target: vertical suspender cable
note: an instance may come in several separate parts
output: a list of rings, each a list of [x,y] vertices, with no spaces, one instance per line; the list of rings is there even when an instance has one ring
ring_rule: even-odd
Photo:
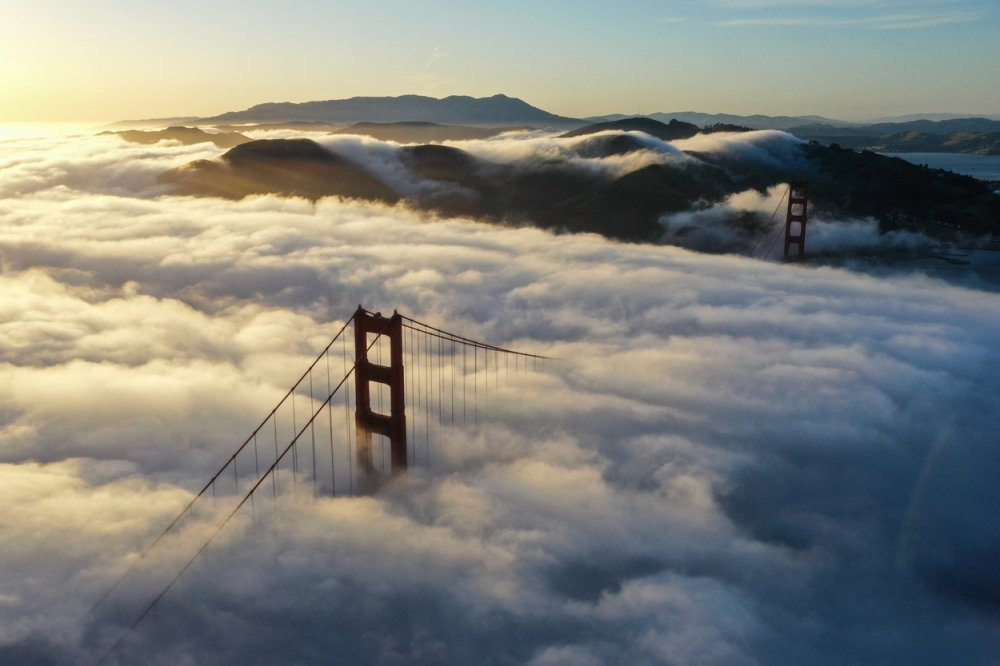
[[[335,449],[334,448],[334,429],[332,417],[333,403],[332,400],[327,403],[329,434],[329,446],[331,458],[331,495],[336,497]],[[329,355],[329,351],[326,352],[326,365],[328,385],[328,394],[332,387]]]

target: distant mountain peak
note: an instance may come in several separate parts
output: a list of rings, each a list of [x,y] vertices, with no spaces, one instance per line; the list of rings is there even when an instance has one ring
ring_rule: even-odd
[[[268,102],[255,105],[243,111],[227,112],[214,117],[202,119],[202,122],[248,123],[301,122],[353,123],[360,122],[433,122],[447,124],[497,125],[522,125],[564,127],[579,126],[583,121],[549,113],[518,98],[497,93],[491,97],[476,97],[457,95],[440,98],[411,94],[392,97],[357,97],[296,103],[286,102]]]

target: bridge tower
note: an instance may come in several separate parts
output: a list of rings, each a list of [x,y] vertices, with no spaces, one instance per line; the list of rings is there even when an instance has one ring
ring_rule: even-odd
[[[356,366],[355,370],[356,408],[355,412],[357,456],[360,469],[369,474],[375,472],[372,448],[372,433],[389,438],[391,467],[392,474],[404,472],[408,466],[404,387],[403,346],[403,317],[395,312],[391,318],[385,318],[379,313],[370,313],[359,306],[354,316]],[[370,333],[386,337],[389,341],[389,366],[379,365],[369,360]],[[382,414],[374,411],[371,404],[370,385],[371,381],[389,386],[389,414]]]
[[[790,183],[788,204],[785,227],[784,250],[784,260],[789,261],[801,261],[804,257],[804,253],[807,219],[809,184],[808,180]],[[793,244],[796,248],[796,252],[792,253],[790,249]]]

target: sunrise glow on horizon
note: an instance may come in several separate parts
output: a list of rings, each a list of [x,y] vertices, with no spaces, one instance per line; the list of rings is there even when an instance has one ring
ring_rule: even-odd
[[[376,7],[357,2],[333,2],[292,9],[278,2],[204,4],[186,0],[162,6],[109,1],[98,6],[73,0],[46,0],[12,8],[0,31],[0,71],[6,88],[0,102],[0,121],[97,121],[216,114],[270,101],[300,101],[403,94],[488,96],[502,92],[558,114],[570,116],[691,110],[743,114],[817,114],[850,120],[901,114],[943,112],[1000,115],[1000,95],[992,65],[1000,61],[997,5],[985,0],[959,0],[812,2],[788,0],[711,0],[666,4],[643,0],[620,6],[599,2],[506,3],[502,6],[441,0],[415,5],[400,2]]]

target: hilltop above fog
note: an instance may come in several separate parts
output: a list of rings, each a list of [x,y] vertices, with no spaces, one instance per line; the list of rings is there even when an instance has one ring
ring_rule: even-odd
[[[693,112],[651,113],[649,119],[664,122],[682,122],[699,126],[732,126],[753,129],[774,129],[789,132],[802,139],[856,149],[890,152],[946,152],[991,155],[1000,155],[1000,119],[980,117],[942,117],[932,114],[928,117],[902,117],[898,119],[886,119],[870,123],[860,123],[837,120],[816,116],[782,116],[715,114]],[[615,114],[589,119],[601,123],[620,121],[628,117]]]
[[[196,127],[172,126],[161,130],[139,130],[105,131],[99,134],[106,135],[117,135],[131,143],[150,145],[163,141],[175,141],[183,145],[195,145],[201,143],[212,143],[221,148],[230,148],[252,140],[244,135],[237,132],[207,132]]]
[[[433,212],[575,232],[595,232],[609,237],[634,241],[657,241],[664,235],[664,215],[713,213],[729,235],[725,241],[699,248],[730,252],[751,243],[769,221],[765,217],[727,209],[729,199],[747,191],[761,193],[792,180],[811,180],[814,211],[833,218],[875,218],[882,232],[903,229],[946,240],[1000,233],[1000,198],[982,181],[884,156],[809,143],[778,131],[700,133],[691,125],[636,119],[597,125],[561,136],[517,135],[445,145],[402,145],[349,136],[260,140],[242,144],[214,160],[199,160],[164,174],[161,179],[174,193],[239,198],[254,194],[282,194],[317,199],[329,195],[393,203],[399,201]],[[682,237],[672,236],[670,242],[688,244]]]

